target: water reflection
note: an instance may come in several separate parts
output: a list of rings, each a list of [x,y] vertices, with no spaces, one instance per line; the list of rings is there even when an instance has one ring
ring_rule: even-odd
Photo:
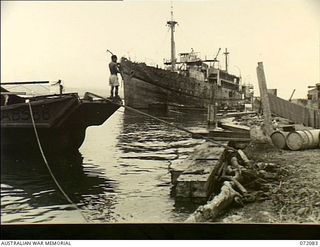
[[[171,160],[179,158],[179,156],[188,154],[194,146],[199,144],[199,140],[197,140],[190,138],[189,134],[180,131],[170,126],[165,125],[154,119],[141,116],[126,110],[123,119],[123,127],[118,139],[119,139],[118,147],[122,150],[125,155],[121,158],[133,159],[135,158],[140,159]],[[205,114],[195,114],[191,113],[187,114],[182,112],[172,112],[151,112],[152,115],[165,120],[171,123],[194,130],[200,128],[204,128],[205,121],[201,120],[205,118]]]
[[[161,124],[157,121],[128,111],[118,111],[101,126],[93,126],[87,129],[85,140],[79,152],[49,157],[48,161],[59,182],[67,194],[78,206],[90,221],[102,223],[111,222],[146,222],[150,223],[169,222],[180,222],[186,219],[197,205],[192,202],[177,202],[170,196],[171,182],[168,166],[174,160],[183,160],[202,141],[198,139],[192,139],[188,134],[169,126]],[[24,156],[20,154],[16,157],[5,155],[1,155],[1,219],[2,223],[85,223],[79,212],[69,205],[64,197],[58,191],[39,154]],[[183,127],[193,130],[206,127],[206,114],[175,112],[162,113],[151,112],[156,116]]]
[[[147,196],[149,200],[144,202],[152,205],[153,209],[148,209],[150,214],[154,213],[158,214],[158,218],[148,215],[149,219],[157,219],[154,222],[172,221],[177,222],[183,221],[192,212],[198,207],[200,202],[184,201],[175,201],[175,198],[171,197],[171,188],[172,190],[171,177],[168,167],[172,161],[183,160],[195,149],[193,148],[204,141],[191,138],[189,134],[167,125],[165,125],[156,120],[138,115],[129,111],[125,111],[123,115],[122,127],[119,134],[117,147],[122,151],[121,158],[124,167],[121,176],[126,176],[128,181],[132,181],[139,175],[139,179],[133,188],[141,188],[139,193],[135,191],[130,195],[135,194],[137,200],[141,201],[143,197]],[[197,112],[188,113],[174,111],[176,112],[146,112],[172,123],[193,130],[201,129],[206,127],[206,116]]]
[[[24,222],[30,220],[36,220],[40,215],[44,216],[43,221],[51,220],[58,217],[49,213],[59,210],[76,210],[67,201],[58,189],[48,171],[40,155],[36,155],[29,156],[1,155],[1,214],[3,223]],[[94,207],[102,202],[110,208],[114,201],[109,199],[113,198],[115,182],[105,178],[104,171],[92,164],[84,164],[81,154],[78,151],[71,153],[46,157],[54,175],[62,188],[72,201],[84,210]],[[68,219],[72,221],[78,221],[78,219]],[[79,215],[75,215],[74,217],[79,217]]]

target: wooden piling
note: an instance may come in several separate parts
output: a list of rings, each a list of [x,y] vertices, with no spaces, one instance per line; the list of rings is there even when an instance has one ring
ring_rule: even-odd
[[[209,103],[208,108],[207,121],[209,126],[216,125],[217,123],[217,109],[216,94],[217,86],[216,84],[212,84],[211,87],[211,94],[210,105]]]
[[[268,94],[266,80],[264,71],[263,64],[262,62],[258,62],[257,73],[258,80],[260,92],[260,95],[263,109],[264,121],[264,129],[267,135],[269,136],[271,135],[273,131],[271,117],[271,112],[270,107]]]
[[[216,121],[217,123],[216,116],[216,108],[214,104],[210,104],[209,106],[208,104],[208,113],[207,117],[208,125],[215,125]]]

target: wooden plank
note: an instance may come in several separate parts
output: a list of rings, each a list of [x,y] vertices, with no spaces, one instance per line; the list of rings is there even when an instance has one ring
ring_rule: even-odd
[[[211,137],[234,137],[245,138],[250,137],[250,131],[244,132],[228,131],[209,131],[209,132],[208,136]]]
[[[193,138],[200,138],[198,135],[202,135],[210,138],[217,141],[234,141],[245,142],[250,141],[250,132],[243,132],[225,131],[212,131],[208,132],[197,132],[197,135],[193,136]]]
[[[207,198],[212,192],[214,188],[214,177],[217,172],[222,164],[223,159],[225,151],[225,149],[220,147],[213,146],[208,143],[205,143],[200,146],[186,159],[182,161],[178,162],[174,162],[170,167],[171,179],[174,186],[173,189],[173,193],[176,198]]]
[[[238,125],[230,123],[226,123],[222,122],[219,125],[219,127],[223,128],[223,129],[232,131],[237,132],[241,132],[248,133],[250,132],[250,128],[246,126],[242,125]]]
[[[250,137],[213,137],[212,139],[216,141],[227,141],[242,142],[249,142],[251,140]]]
[[[228,117],[235,117],[248,115],[255,114],[258,112],[256,111],[249,111],[245,112],[229,112],[225,114],[223,113],[218,113],[217,116],[221,117],[219,118]]]

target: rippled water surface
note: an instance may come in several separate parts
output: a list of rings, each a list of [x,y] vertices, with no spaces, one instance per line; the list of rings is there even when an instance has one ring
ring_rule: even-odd
[[[197,206],[194,202],[176,201],[170,194],[171,190],[170,175],[168,167],[173,160],[184,159],[202,140],[192,139],[188,134],[162,124],[155,120],[132,113],[120,109],[102,125],[88,128],[86,134],[86,139],[78,152],[66,154],[48,158],[48,162],[62,187],[71,199],[81,210],[89,222],[99,223],[116,222],[182,222]],[[79,211],[69,204],[57,189],[44,164],[39,154],[32,157],[10,157],[2,155],[1,170],[1,223],[86,223]],[[205,116],[198,112],[194,113],[170,112],[165,114],[151,113],[168,121],[190,129],[205,128]]]

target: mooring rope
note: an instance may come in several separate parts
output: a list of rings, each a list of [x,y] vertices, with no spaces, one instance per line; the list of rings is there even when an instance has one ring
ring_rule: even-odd
[[[122,107],[129,110],[134,112],[148,117],[158,121],[172,127],[188,133],[192,135],[213,143],[217,145],[218,146],[223,147],[229,150],[235,151],[239,151],[238,150],[232,147],[221,143],[210,138],[197,133],[195,133],[183,127],[176,125],[154,116],[144,112],[128,106],[121,104],[109,99],[102,96],[97,95],[93,93],[89,93],[93,96],[96,97],[101,98],[110,102],[120,107]]]
[[[60,191],[65,198],[75,209],[79,211],[83,218],[86,222],[90,222],[89,221],[78,206],[75,204],[65,192],[55,177],[49,165],[44,153],[40,140],[37,129],[35,123],[33,115],[32,107],[30,101],[28,101],[29,109],[33,127],[37,141],[39,149],[41,153],[41,155],[46,166],[53,180]]]

